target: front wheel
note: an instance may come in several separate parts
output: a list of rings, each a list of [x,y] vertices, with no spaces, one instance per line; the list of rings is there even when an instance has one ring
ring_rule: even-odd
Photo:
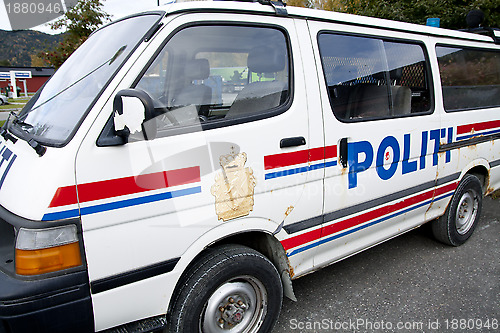
[[[479,179],[473,175],[467,174],[462,180],[458,186],[444,215],[437,220],[432,222],[432,230],[436,239],[446,244],[454,246],[462,245],[472,234],[478,222],[480,216],[482,204],[482,188]]]
[[[272,263],[260,253],[250,248],[237,245],[224,245],[207,251],[204,255],[197,260],[181,282],[179,291],[174,298],[169,317],[167,332],[174,332],[233,333],[247,333],[270,332],[278,317],[281,307],[283,291],[281,280],[278,272]]]

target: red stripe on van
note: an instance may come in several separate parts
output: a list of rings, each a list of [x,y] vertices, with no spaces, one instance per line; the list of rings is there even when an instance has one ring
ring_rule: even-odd
[[[154,173],[89,183],[78,185],[78,196],[80,202],[86,202],[137,193],[193,183],[200,181],[200,167],[193,167]],[[66,187],[58,188],[49,206],[50,207],[58,207],[77,203],[76,186],[68,186]]]
[[[55,207],[68,205],[77,203],[77,197],[76,186],[72,185],[74,186],[71,186],[61,187],[57,189],[51,202],[49,206],[50,207]]]
[[[264,159],[264,166],[265,170],[277,168],[284,167],[316,161],[336,157],[337,155],[337,145],[333,146],[330,146],[299,151],[265,156]]]
[[[325,149],[325,159],[333,158],[337,157],[337,146],[335,145],[331,146],[326,146]]]
[[[288,250],[319,239],[342,231],[356,226],[408,207],[439,195],[455,190],[459,183],[453,183],[437,189],[436,191],[432,190],[404,200],[391,205],[383,206],[379,208],[345,220],[326,226],[326,227],[310,231],[300,235],[286,239],[281,242],[285,250]]]
[[[497,121],[491,121],[478,123],[459,126],[457,128],[457,135],[460,135],[465,133],[469,133],[490,129],[500,127],[500,120],[495,120]]]
[[[299,151],[274,155],[264,156],[264,164],[265,170],[277,168],[287,166],[304,163],[308,163],[309,154],[309,150],[303,150]]]

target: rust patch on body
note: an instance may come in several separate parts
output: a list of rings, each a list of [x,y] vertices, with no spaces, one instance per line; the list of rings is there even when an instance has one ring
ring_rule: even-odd
[[[285,218],[288,217],[289,214],[293,211],[294,207],[295,206],[289,206],[286,211],[285,214]]]
[[[289,274],[291,279],[293,278],[295,274],[294,271],[294,270],[289,261],[287,257],[287,261],[286,259],[288,266]]]
[[[488,188],[485,194],[485,196],[492,194],[494,191],[495,193],[495,189],[490,187],[491,188]]]
[[[215,197],[215,203],[216,213],[219,219],[226,221],[248,215],[253,210],[254,200],[254,189],[256,185],[256,180],[253,174],[253,170],[248,167],[244,167],[248,156],[244,153],[224,155],[220,157],[220,163],[222,170],[215,176],[215,183],[211,188],[211,192]]]

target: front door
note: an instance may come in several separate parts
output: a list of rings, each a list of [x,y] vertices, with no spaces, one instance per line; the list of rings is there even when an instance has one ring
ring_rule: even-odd
[[[158,116],[144,126],[149,140],[145,140],[143,131],[131,133],[128,144],[112,147],[100,147],[95,141],[102,129],[94,130],[95,136],[90,133],[80,149],[76,165],[78,188],[90,281],[98,281],[181,256],[195,242],[204,237],[207,242],[242,232],[253,231],[282,234],[283,226],[303,219],[312,212],[320,213],[322,209],[322,191],[306,196],[310,147],[306,91],[294,22],[290,19],[229,14],[220,14],[221,22],[214,21],[212,15],[199,13],[175,17],[154,40],[144,54],[151,54],[151,60],[128,74],[119,89],[131,88],[147,92],[151,97]],[[125,288],[100,293],[93,298],[94,308],[112,308],[111,304],[121,297],[112,297],[113,292],[127,292]],[[104,123],[112,113],[112,97],[100,114]],[[312,266],[312,257],[308,254],[302,258],[297,257],[297,265]],[[95,318],[97,323],[107,318]],[[142,308],[132,304],[134,309]]]

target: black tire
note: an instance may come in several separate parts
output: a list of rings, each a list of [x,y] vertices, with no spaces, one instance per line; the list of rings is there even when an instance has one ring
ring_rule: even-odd
[[[456,246],[462,245],[469,239],[477,225],[481,213],[482,203],[482,188],[479,179],[473,175],[467,173],[458,186],[447,208],[445,214],[431,224],[434,237],[441,242],[449,245]]]
[[[204,333],[221,332],[247,332],[251,333],[271,331],[280,313],[283,295],[283,289],[280,276],[274,265],[262,254],[248,247],[237,245],[223,245],[206,251],[187,272],[179,285],[179,289],[175,294],[172,305],[169,312],[166,332]]]

